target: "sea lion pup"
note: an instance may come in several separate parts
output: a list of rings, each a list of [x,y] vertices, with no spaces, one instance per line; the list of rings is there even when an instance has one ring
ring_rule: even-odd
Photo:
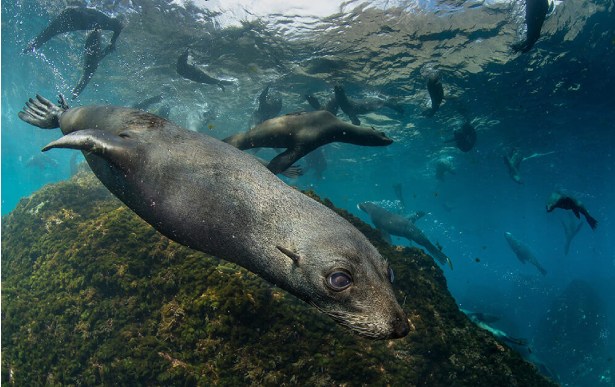
[[[524,264],[528,262],[536,267],[543,276],[547,274],[547,272],[540,264],[528,246],[519,240],[514,237],[510,232],[506,232],[505,237],[509,245],[519,260]]]
[[[96,29],[89,33],[86,39],[84,50],[83,69],[83,73],[79,81],[72,91],[72,98],[74,99],[80,95],[80,94],[88,84],[94,73],[97,69],[100,62],[110,51],[109,46],[105,50],[101,50],[101,34],[100,29]]]
[[[190,50],[186,49],[183,54],[180,55],[177,60],[176,69],[177,73],[184,78],[196,82],[205,84],[216,85],[224,91],[224,85],[232,85],[233,82],[226,80],[222,80],[212,77],[206,73],[200,68],[195,65],[189,63]]]
[[[367,146],[383,146],[390,145],[393,141],[383,133],[371,128],[367,128],[353,125],[340,120],[327,111],[315,111],[290,114],[268,120],[246,132],[236,134],[222,140],[242,150],[261,147],[278,148],[286,148],[286,150],[272,159],[268,165],[269,169],[276,174],[286,169],[298,160],[320,146],[333,142],[341,142]]]
[[[365,337],[376,339],[399,338],[409,334],[409,321],[395,298],[391,284],[392,272],[383,258],[362,233],[330,209],[287,185],[249,155],[215,138],[185,129],[150,113],[122,107],[98,105],[68,108],[61,97],[61,106],[57,106],[41,96],[27,102],[19,117],[32,125],[50,129],[60,127],[65,136],[43,147],[44,151],[54,148],[69,148],[81,150],[94,173],[109,190],[137,214],[164,235],[179,243],[240,265],[319,309],[344,326]]]
[[[452,269],[452,262],[441,250],[431,243],[425,234],[413,223],[426,213],[420,212],[413,214],[409,217],[404,217],[393,213],[373,203],[367,202],[358,204],[358,208],[367,213],[371,219],[376,228],[380,230],[386,240],[391,243],[390,235],[403,237],[420,245],[426,249],[439,263],[443,265],[447,264]]]
[[[401,114],[403,113],[403,108],[398,104],[383,100],[374,100],[361,102],[350,100],[347,96],[344,88],[337,84],[334,88],[335,99],[340,108],[350,119],[354,125],[360,125],[360,120],[358,117],[359,114],[365,114],[382,108],[383,107],[388,107]]]
[[[124,26],[121,20],[117,18],[112,18],[101,12],[95,9],[89,8],[75,8],[71,7],[64,10],[37,36],[32,40],[24,50],[24,52],[34,51],[56,35],[63,33],[80,30],[90,30],[97,29],[114,31],[111,40],[107,51],[113,51],[117,40]]]
[[[251,126],[259,124],[269,119],[273,118],[279,114],[282,108],[282,99],[278,97],[269,98],[268,94],[270,87],[268,84],[258,97],[258,105],[257,109],[253,112],[251,120]]]
[[[546,208],[547,212],[552,212],[556,208],[560,208],[566,210],[572,210],[575,216],[579,219],[581,214],[583,214],[587,222],[594,231],[598,223],[596,219],[591,216],[585,206],[577,199],[571,196],[558,192],[553,192],[549,198],[547,202]]]
[[[526,39],[523,41],[512,45],[512,51],[517,52],[526,53],[531,49],[540,36],[540,32],[549,9],[549,4],[548,0],[526,0],[525,9],[525,20],[527,28]]]

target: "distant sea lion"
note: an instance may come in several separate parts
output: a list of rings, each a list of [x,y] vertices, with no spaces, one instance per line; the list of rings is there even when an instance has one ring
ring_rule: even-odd
[[[97,29],[114,31],[111,39],[108,51],[114,50],[116,42],[123,28],[123,24],[119,19],[110,17],[96,9],[80,7],[76,8],[71,7],[64,10],[37,36],[32,40],[24,50],[24,52],[33,51],[41,46],[53,37],[59,34],[79,30],[90,30]]]
[[[547,202],[546,208],[547,212],[552,212],[556,208],[560,208],[566,210],[572,210],[574,214],[577,218],[580,218],[580,214],[583,214],[587,222],[594,231],[597,226],[597,220],[591,216],[585,206],[577,199],[571,196],[557,192],[553,192]]]
[[[325,106],[322,106],[320,102],[313,94],[307,94],[304,96],[306,100],[314,110],[325,110],[329,112],[334,115],[338,115],[337,114],[339,107],[338,103],[334,95],[330,100],[329,100]]]
[[[490,322],[484,320],[485,317],[492,317],[479,312],[474,312],[464,309],[460,309],[471,321],[479,327],[489,332],[494,336],[499,339],[508,344],[527,347],[528,345],[527,340],[513,337],[508,335],[507,333],[490,325],[488,325],[494,321],[488,321]]]
[[[536,267],[542,275],[546,275],[547,271],[542,267],[528,246],[519,240],[514,237],[510,232],[506,232],[505,237],[511,248],[519,260],[524,264],[528,262]]]
[[[342,86],[336,85],[334,88],[334,93],[336,101],[340,108],[350,119],[354,125],[360,125],[360,120],[358,117],[359,114],[365,114],[382,108],[383,107],[388,107],[399,113],[403,113],[403,108],[398,104],[384,100],[376,99],[368,101],[353,101],[348,98],[344,89]]]
[[[86,106],[68,109],[62,98],[60,107],[38,96],[27,102],[19,117],[32,125],[49,129],[60,127],[65,136],[43,147],[44,151],[54,148],[69,148],[81,150],[92,170],[107,188],[137,214],[167,237],[187,246],[236,263],[312,305],[355,333],[373,339],[399,338],[409,334],[409,325],[407,318],[395,298],[391,285],[392,273],[386,262],[364,235],[344,219],[323,205],[285,184],[251,156],[217,139],[179,127],[164,119],[146,112],[116,106]]]
[[[279,114],[282,108],[282,99],[279,97],[271,98],[270,99],[268,95],[270,87],[268,84],[258,97],[258,105],[257,109],[253,112],[251,122],[251,126],[259,124],[269,119],[273,118]]]
[[[454,137],[453,141],[455,142],[457,148],[463,152],[468,152],[473,148],[475,144],[477,139],[477,135],[476,130],[470,122],[466,120],[460,128],[456,128],[453,133]]]
[[[394,142],[383,133],[371,128],[367,128],[353,125],[340,120],[327,111],[315,111],[290,114],[268,120],[246,132],[240,133],[228,137],[223,141],[243,150],[262,147],[275,148],[286,148],[286,150],[272,159],[268,166],[271,171],[276,174],[290,167],[293,163],[320,146],[333,142],[341,142],[367,146],[385,146]]]
[[[176,70],[179,75],[189,80],[200,83],[207,84],[215,85],[219,86],[224,91],[224,85],[232,85],[233,82],[226,80],[222,80],[212,77],[206,73],[200,68],[194,65],[189,63],[190,50],[186,49],[183,54],[178,57],[176,66]]]
[[[423,112],[422,114],[427,117],[432,117],[436,113],[440,106],[444,98],[444,92],[442,84],[440,80],[439,72],[432,70],[427,72],[426,78],[428,79],[426,83],[428,92],[431,102],[431,108]]]
[[[100,29],[96,29],[89,33],[86,39],[84,50],[83,69],[83,73],[78,83],[74,88],[72,92],[73,99],[79,96],[80,94],[88,84],[94,73],[97,69],[100,62],[110,51],[109,46],[105,50],[101,50],[101,34]]]
[[[418,244],[427,249],[427,250],[441,265],[448,264],[452,270],[452,262],[441,250],[431,243],[425,234],[413,223],[425,214],[421,212],[413,214],[412,217],[405,217],[392,213],[381,207],[369,202],[363,202],[358,205],[359,209],[367,213],[370,217],[376,228],[381,231],[384,237],[390,242],[390,235],[403,237]]]
[[[548,0],[526,0],[525,11],[525,20],[527,28],[526,39],[523,41],[512,45],[512,51],[524,53],[528,52],[539,38],[541,29],[549,9],[549,4]]]

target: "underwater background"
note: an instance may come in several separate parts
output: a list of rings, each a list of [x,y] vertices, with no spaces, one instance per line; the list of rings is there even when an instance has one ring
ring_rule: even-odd
[[[541,37],[527,54],[513,53],[510,46],[524,37],[524,3],[507,1],[292,1],[2,1],[2,216],[11,212],[19,201],[45,185],[70,178],[72,151],[52,151],[42,155],[39,149],[60,135],[59,130],[43,131],[20,121],[16,115],[35,92],[55,101],[58,92],[68,96],[80,77],[85,31],[56,36],[34,53],[22,54],[28,42],[67,6],[88,6],[125,19],[126,25],[117,42],[117,48],[104,59],[81,96],[68,102],[72,106],[105,103],[130,107],[152,96],[164,96],[156,109],[168,109],[170,121],[221,139],[248,129],[258,96],[266,86],[284,102],[281,114],[310,109],[303,95],[312,93],[324,103],[340,84],[354,100],[390,99],[403,107],[403,113],[385,108],[360,116],[363,126],[373,126],[395,140],[391,146],[375,148],[333,143],[322,148],[326,165],[312,165],[305,159],[299,161],[306,174],[286,182],[301,189],[310,189],[369,223],[369,217],[357,208],[358,203],[371,200],[396,213],[428,212],[416,225],[451,258],[455,269],[443,268],[450,291],[461,308],[500,317],[493,325],[512,336],[526,339],[531,352],[563,386],[615,385],[615,262],[614,223],[615,111],[615,6],[613,1],[554,2],[541,30]],[[595,230],[584,224],[566,254],[562,222],[570,222],[570,211],[545,212],[548,196],[557,189],[581,200],[599,223]],[[174,68],[178,56],[189,46],[196,62],[214,76],[234,82],[224,88],[194,83],[180,77]],[[542,276],[534,266],[519,262],[503,237],[508,231],[529,246],[548,274]],[[423,114],[430,106],[425,74],[437,70],[444,89],[444,102],[431,118]],[[477,130],[477,141],[472,149],[464,153],[450,142],[454,132],[468,119]],[[521,165],[522,184],[513,181],[502,158],[513,148],[527,158]],[[436,169],[443,165],[454,170],[441,176]],[[393,237],[394,244],[411,245],[407,240]],[[276,153],[262,150],[258,155],[269,158]]]

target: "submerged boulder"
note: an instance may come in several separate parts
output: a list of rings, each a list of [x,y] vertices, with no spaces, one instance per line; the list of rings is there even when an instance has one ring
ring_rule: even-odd
[[[365,233],[392,265],[397,279],[393,287],[412,323],[412,331],[404,340],[370,341],[353,335],[316,310],[238,266],[179,245],[162,236],[111,195],[90,172],[82,172],[67,181],[47,186],[23,201],[2,221],[2,382],[18,385],[327,385],[470,385],[547,386],[554,385],[536,373],[533,366],[471,322],[460,312],[447,289],[444,274],[431,258],[417,249],[390,247],[373,229],[343,210],[334,209]]]

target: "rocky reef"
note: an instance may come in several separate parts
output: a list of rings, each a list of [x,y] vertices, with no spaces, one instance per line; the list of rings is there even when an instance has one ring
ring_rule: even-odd
[[[386,244],[374,230],[345,211],[334,209],[364,232],[390,262],[396,274],[395,290],[412,323],[412,331],[404,340],[372,341],[355,336],[312,308],[239,267],[179,245],[160,235],[110,194],[91,173],[82,172],[67,181],[47,186],[19,203],[18,207],[2,220],[2,382],[18,385],[291,385],[389,385],[464,386],[468,385],[543,386],[555,385],[538,374],[532,365],[463,316],[448,291],[443,273],[430,257],[413,248],[397,248]]]

